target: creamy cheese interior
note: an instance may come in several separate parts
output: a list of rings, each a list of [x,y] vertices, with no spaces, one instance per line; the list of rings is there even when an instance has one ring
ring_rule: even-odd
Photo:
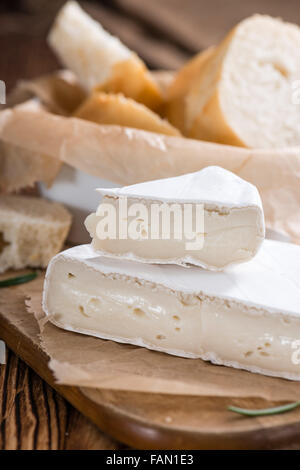
[[[185,294],[150,282],[119,274],[106,275],[80,261],[58,258],[52,267],[45,292],[44,307],[52,322],[61,327],[103,338],[129,343],[186,357],[197,357],[217,363],[234,366],[278,376],[300,379],[299,366],[292,363],[292,342],[300,337],[300,318],[250,307],[242,303],[209,296]]]
[[[221,269],[232,263],[247,261],[255,255],[264,237],[262,214],[258,207],[220,208],[204,205],[204,246],[198,250],[186,250],[187,239],[175,240],[171,229],[171,240],[156,240],[150,239],[151,229],[151,218],[149,217],[147,222],[140,217],[140,236],[138,240],[128,239],[101,239],[97,236],[96,227],[101,218],[92,213],[87,219],[85,224],[93,240],[92,245],[95,250],[106,252],[112,255],[120,255],[146,261],[153,261],[187,263],[197,264],[210,269]],[[112,204],[115,208],[118,219],[119,212],[118,198],[104,197],[101,204]],[[149,214],[152,201],[129,198],[128,203],[128,209],[132,205],[142,201],[148,209]]]

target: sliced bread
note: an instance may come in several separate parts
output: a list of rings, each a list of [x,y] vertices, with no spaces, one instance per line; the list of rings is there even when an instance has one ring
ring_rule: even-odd
[[[187,94],[185,111],[187,135],[194,138],[232,145],[236,145],[253,148],[281,148],[300,145],[300,106],[293,102],[293,85],[300,76],[300,27],[263,15],[255,15],[238,24],[218,47],[212,56],[203,66],[196,81]]]
[[[117,38],[105,31],[99,23],[86,14],[76,2],[70,0],[62,7],[50,32],[48,38],[49,44],[59,57],[63,64],[75,73],[81,84],[88,92],[95,88],[102,91],[116,93],[120,92],[129,97],[148,106],[152,109],[156,108],[162,103],[162,97],[159,87],[150,74],[143,61]]]
[[[4,272],[8,269],[20,269],[28,266],[33,267],[46,267],[51,258],[61,250],[69,230],[71,223],[71,216],[67,210],[60,204],[49,202],[41,198],[26,196],[0,195],[0,272]]]

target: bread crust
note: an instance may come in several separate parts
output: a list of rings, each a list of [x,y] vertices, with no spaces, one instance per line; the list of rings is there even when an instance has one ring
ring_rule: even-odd
[[[48,43],[66,67],[74,72],[85,91],[90,92],[94,89],[110,93],[121,93],[153,109],[158,109],[162,103],[163,99],[161,91],[142,60],[136,54],[125,46],[120,40],[104,30],[100,24],[89,16],[76,2],[68,1],[61,9],[58,14],[48,36]]]
[[[120,94],[109,94],[101,92],[96,92],[84,102],[74,114],[75,117],[94,122],[99,124],[116,125],[132,128],[140,129],[167,135],[179,136],[180,132],[168,122],[142,104],[135,101]]]
[[[145,65],[134,52],[130,58],[124,62],[120,62],[114,65],[110,77],[102,84],[100,84],[95,87],[95,91],[102,91],[108,93],[121,93],[125,96],[131,98],[153,110],[159,109],[163,102],[162,94],[159,87],[155,81],[151,76]]]
[[[278,134],[285,131],[289,115],[282,123],[280,113],[275,114],[276,110],[284,109],[284,105],[278,108],[274,107],[273,119],[275,124],[264,127],[271,118],[272,105],[277,102],[277,93],[281,92],[276,81],[271,89],[266,79],[257,82],[260,89],[257,93],[255,104],[259,106],[259,96],[267,96],[260,109],[255,108],[247,118],[248,101],[255,96],[250,94],[254,86],[253,74],[256,70],[253,66],[251,79],[244,78],[243,82],[237,81],[239,77],[237,71],[233,74],[234,66],[242,74],[241,65],[254,62],[258,70],[267,65],[286,78],[282,82],[283,87],[292,89],[292,75],[295,71],[291,65],[293,57],[287,62],[291,70],[291,78],[281,63],[285,64],[285,58],[280,55],[280,47],[271,52],[266,49],[273,35],[278,37],[282,27],[282,35],[286,35],[287,44],[300,43],[300,29],[295,26],[267,16],[256,15],[243,21],[234,27],[203,64],[185,97],[185,130],[184,135],[191,138],[229,145],[245,147],[260,147],[265,148],[290,146],[298,144],[299,134],[290,124],[289,131],[294,131],[294,142],[292,137],[288,140],[282,136],[281,140],[276,138],[276,130],[278,126]],[[257,37],[264,37],[264,28],[270,28],[269,36],[262,47],[262,54],[258,55],[250,47]],[[238,54],[245,54],[249,52],[240,63]],[[241,41],[247,41],[245,51],[241,46]],[[255,115],[265,117],[256,121]],[[253,131],[248,131],[247,122]],[[262,68],[261,76],[267,72]],[[264,112],[266,108],[271,109],[269,113]],[[289,99],[286,91],[285,100]],[[287,100],[286,107],[291,106]],[[248,90],[249,98],[244,90]]]
[[[185,133],[186,129],[185,108],[185,99],[188,92],[199,75],[202,68],[205,64],[212,56],[215,50],[213,46],[196,55],[181,68],[174,78],[167,91],[166,102],[164,109],[164,114],[173,125]]]
[[[240,146],[245,147],[245,145],[234,131],[229,125],[223,112],[221,104],[220,91],[220,81],[222,77],[224,63],[231,41],[234,36],[236,28],[235,27],[212,53],[208,54],[200,69],[198,74],[194,79],[190,90],[187,94],[185,102],[185,135],[191,138],[236,146]],[[202,111],[197,114],[195,111],[198,105],[199,98],[204,100]],[[199,96],[199,89],[203,90],[204,87],[206,91]]]

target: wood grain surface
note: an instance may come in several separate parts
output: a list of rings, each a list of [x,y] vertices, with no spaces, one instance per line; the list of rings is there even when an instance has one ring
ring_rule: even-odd
[[[0,449],[11,450],[19,449],[24,450],[46,450],[50,449],[57,450],[67,449],[72,450],[77,449],[119,449],[124,447],[103,433],[85,417],[74,408],[45,382],[30,368],[12,352],[7,350],[7,365],[0,365]]]

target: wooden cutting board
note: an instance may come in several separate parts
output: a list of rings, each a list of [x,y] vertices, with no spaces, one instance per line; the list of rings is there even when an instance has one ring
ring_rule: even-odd
[[[300,448],[300,408],[290,413],[274,416],[255,418],[248,418],[233,414],[226,409],[232,398],[210,396],[196,397],[110,391],[57,385],[47,364],[48,358],[41,348],[39,343],[37,323],[31,314],[25,310],[24,285],[0,290],[0,338],[50,385],[75,407],[98,426],[102,430],[118,440],[134,448],[145,449],[253,449],[280,448]],[[239,405],[250,408],[256,408],[275,405],[259,399],[240,399]]]

